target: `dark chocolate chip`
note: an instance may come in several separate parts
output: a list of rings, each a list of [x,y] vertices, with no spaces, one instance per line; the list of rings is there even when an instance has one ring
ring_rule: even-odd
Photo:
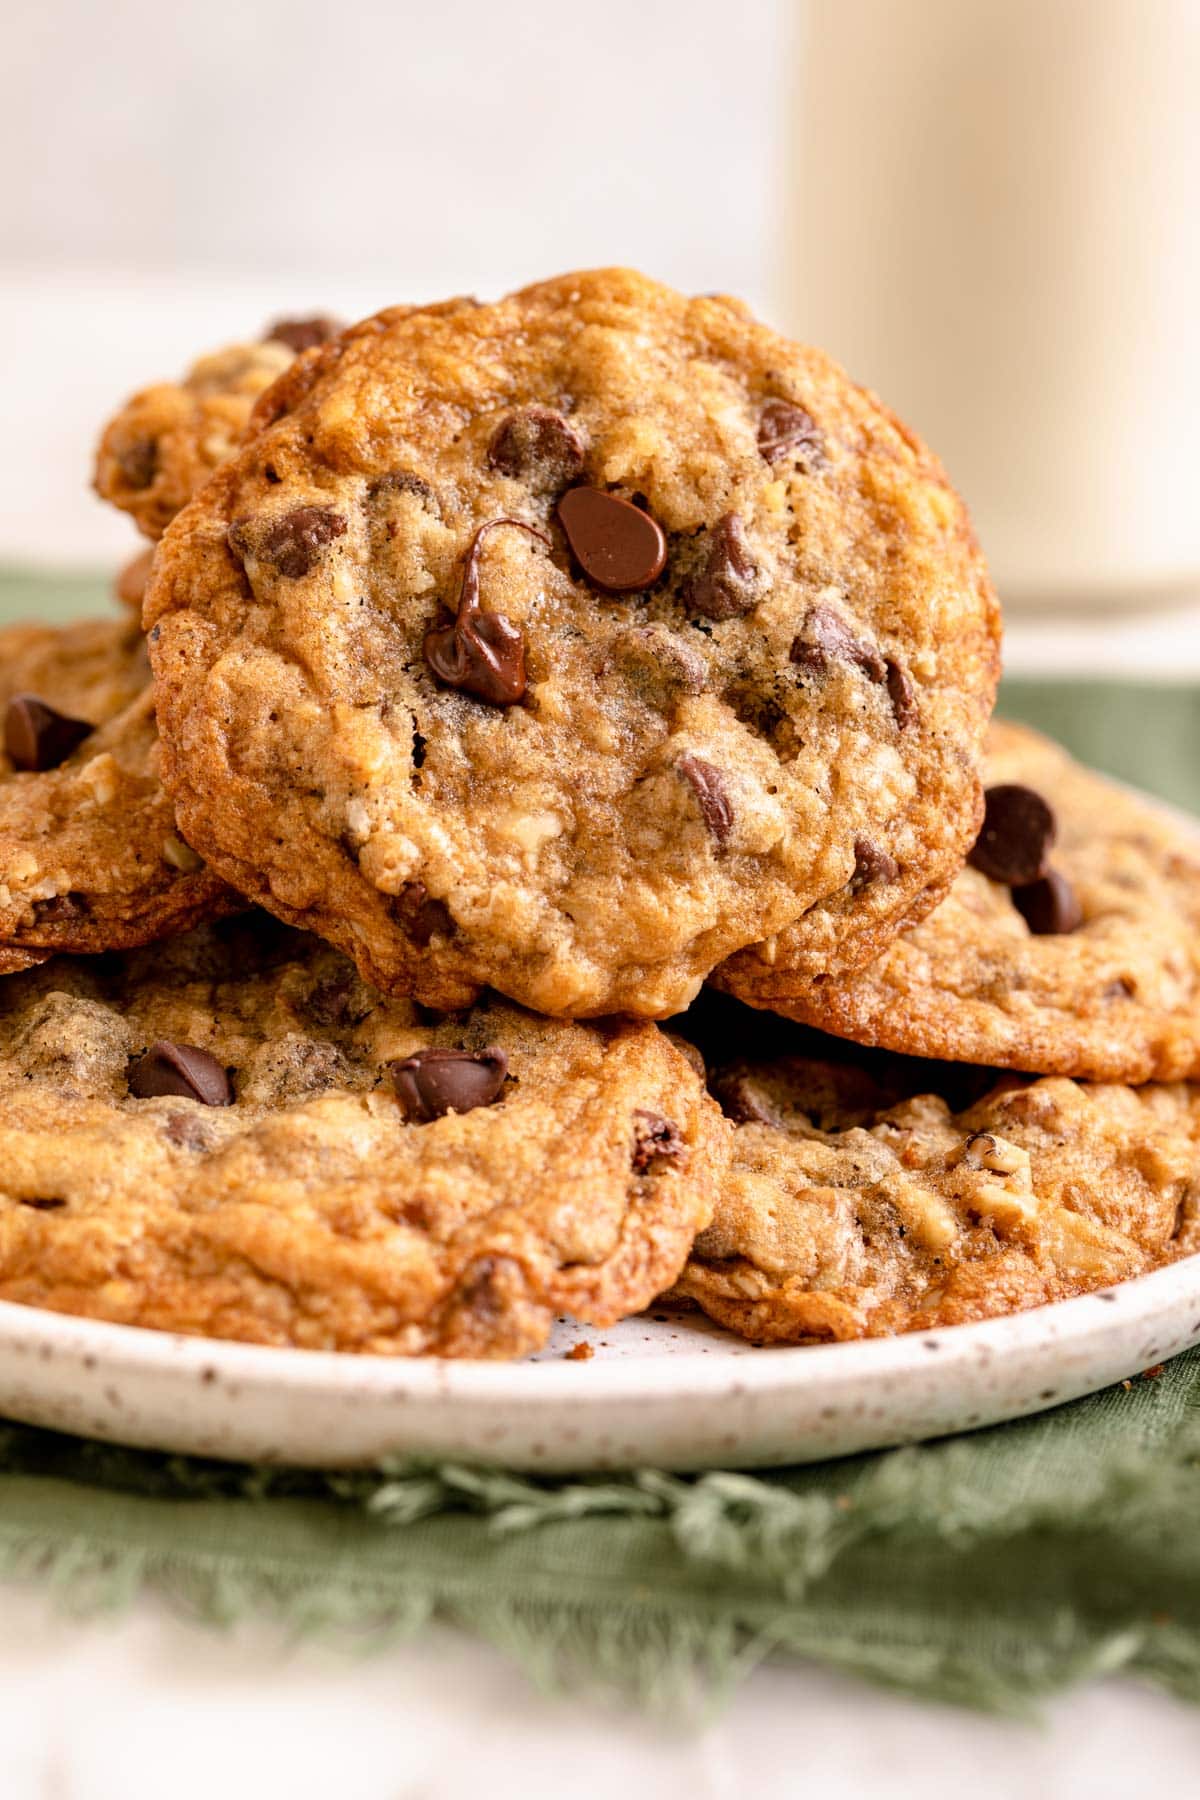
[[[412,941],[421,947],[427,946],[434,935],[447,936],[453,934],[454,926],[452,917],[444,902],[429,896],[424,884],[418,881],[406,883],[394,900],[390,909]]]
[[[918,715],[915,688],[907,672],[899,662],[889,658],[886,663],[886,684],[894,716],[898,727],[903,730],[915,722]]]
[[[674,1122],[651,1111],[639,1109],[633,1113],[634,1129],[634,1146],[631,1160],[634,1173],[645,1174],[658,1161],[670,1162],[677,1161],[684,1155],[686,1147],[681,1131]]]
[[[1074,932],[1082,922],[1082,909],[1074,890],[1065,876],[1051,867],[1043,877],[1027,885],[1015,888],[1012,895],[1014,905],[1024,918],[1031,933],[1037,935],[1060,935]]]
[[[95,728],[92,724],[60,712],[34,694],[20,693],[9,699],[5,716],[5,745],[8,756],[16,769],[29,772],[40,772],[59,766]]]
[[[558,493],[583,470],[584,444],[579,434],[562,414],[544,406],[528,406],[511,414],[502,421],[492,436],[488,450],[488,464],[500,473],[521,480],[534,493]]]
[[[857,893],[866,887],[879,882],[889,882],[895,880],[899,873],[899,865],[893,857],[866,838],[860,837],[854,841],[855,866],[850,882],[851,893]]]
[[[298,354],[329,341],[338,335],[343,327],[340,321],[326,315],[316,315],[308,317],[284,318],[274,321],[267,331],[265,341],[281,342]]]
[[[493,1047],[474,1054],[464,1050],[436,1048],[422,1051],[391,1065],[390,1074],[396,1094],[408,1122],[428,1123],[452,1112],[460,1114],[494,1103],[500,1095],[507,1073],[507,1057],[503,1051]]]
[[[437,679],[495,705],[513,705],[521,700],[526,690],[525,645],[522,631],[503,615],[482,611],[480,604],[479,551],[483,539],[491,530],[505,526],[523,531],[545,543],[550,542],[541,531],[520,521],[504,518],[489,521],[476,531],[465,561],[456,616],[427,633],[424,643],[425,659]]]
[[[233,1092],[227,1072],[211,1054],[195,1046],[159,1040],[131,1066],[128,1078],[129,1093],[140,1098],[167,1096],[189,1098],[207,1106],[222,1107],[232,1104]]]
[[[55,1211],[65,1208],[68,1204],[65,1199],[54,1197],[21,1197],[20,1204],[37,1211]]]
[[[650,514],[621,497],[596,488],[583,486],[569,489],[559,501],[556,513],[575,559],[590,582],[608,593],[639,592],[655,583],[666,563],[667,549],[664,532]]]
[[[811,468],[823,460],[823,440],[815,421],[804,408],[779,398],[766,401],[760,416],[757,440],[759,452],[770,463],[789,453],[800,453]]]
[[[116,460],[123,476],[131,489],[141,492],[150,487],[158,471],[158,444],[154,438],[138,438],[116,453]]]
[[[705,826],[718,845],[724,845],[730,834],[734,820],[734,811],[723,776],[719,770],[706,761],[687,752],[677,760],[676,767],[694,792]]]
[[[34,914],[38,924],[52,924],[73,922],[87,916],[89,909],[86,897],[71,892],[38,901],[34,904]]]
[[[270,521],[260,533],[254,532],[254,521],[246,518],[235,520],[228,529],[227,538],[230,547],[243,562],[249,557],[272,564],[283,578],[295,580],[307,576],[316,565],[325,546],[347,532],[345,517],[332,509],[305,505]]]
[[[993,880],[1015,887],[1032,884],[1048,873],[1048,856],[1056,835],[1056,822],[1052,809],[1039,794],[1021,784],[1000,784],[986,790],[984,823],[967,860],[970,865]]]
[[[721,1071],[712,1079],[712,1090],[726,1116],[739,1124],[760,1123],[779,1128],[781,1121],[776,1112],[768,1103],[761,1089],[746,1074]]]
[[[758,568],[751,554],[740,515],[732,511],[719,518],[708,534],[709,547],[707,559],[701,571],[681,590],[680,601],[687,611],[715,621],[721,621],[753,611],[758,599]]]
[[[872,681],[881,682],[888,678],[888,666],[874,647],[856,638],[839,615],[829,607],[817,604],[809,610],[802,630],[791,645],[790,660],[801,667],[822,673],[835,663],[846,663],[859,667]]]

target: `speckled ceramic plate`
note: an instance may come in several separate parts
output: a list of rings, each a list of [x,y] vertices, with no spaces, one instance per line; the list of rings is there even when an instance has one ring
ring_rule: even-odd
[[[1200,1256],[1111,1289],[1016,1316],[924,1334],[831,1346],[753,1349],[690,1312],[659,1312],[598,1333],[563,1324],[541,1356],[520,1365],[390,1360],[217,1343],[92,1322],[0,1302],[0,1412],[17,1419],[130,1444],[223,1457],[324,1466],[362,1465],[389,1455],[481,1460],[542,1472],[651,1466],[679,1468],[783,1465],[917,1440],[1034,1413],[1139,1372],[1200,1341]],[[587,1359],[566,1355],[582,1342],[593,1351]]]

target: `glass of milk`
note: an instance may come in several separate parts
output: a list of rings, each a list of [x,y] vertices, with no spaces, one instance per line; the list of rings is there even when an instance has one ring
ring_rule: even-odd
[[[823,345],[881,394],[940,454],[970,505],[1005,601],[1043,606],[1131,604],[1200,595],[1200,0],[810,0],[803,13],[780,300],[783,321],[798,335]]]

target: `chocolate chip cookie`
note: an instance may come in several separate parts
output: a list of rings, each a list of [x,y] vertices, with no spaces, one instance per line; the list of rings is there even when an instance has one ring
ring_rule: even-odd
[[[1136,1082],[1200,1077],[1200,834],[1139,796],[1076,764],[1063,750],[1032,730],[997,721],[987,739],[987,815],[968,864],[939,908],[867,969],[798,986],[789,965],[786,932],[777,942],[773,964],[760,952],[736,957],[713,978],[739,997],[860,1042],[938,1058],[1105,1080]]]
[[[976,753],[996,681],[997,609],[965,512],[929,451],[823,355],[782,340],[724,297],[688,299],[629,272],[565,276],[500,301],[385,312],[307,354],[260,401],[247,442],[162,539],[146,600],[168,784],[185,834],[225,879],[287,920],[325,934],[383,989],[458,1006],[486,983],[548,1014],[584,1017],[621,1009],[655,1017],[679,1010],[722,956],[788,926],[822,969],[857,965],[946,888],[978,826]]]
[[[181,838],[158,774],[158,743],[144,638],[130,619],[88,619],[66,627],[11,626],[0,635],[0,974],[55,951],[99,951],[141,944],[241,904]]]
[[[1200,1089],[1188,1084],[1130,1086],[1085,1084],[1058,1077],[1033,1080],[904,1059],[873,1059],[867,1051],[855,1063],[802,1055],[727,1067],[713,1085],[737,1125],[732,1162],[712,1225],[701,1234],[676,1290],[730,1329],[761,1344],[843,1340],[959,1324],[1020,1310],[1094,1290],[1200,1249]]]
[[[107,424],[97,449],[94,483],[97,494],[131,516],[145,536],[157,540],[175,515],[237,446],[246,428],[254,402],[291,364],[297,352],[322,338],[297,339],[296,326],[324,327],[325,321],[283,321],[284,336],[272,335],[260,343],[237,343],[199,358],[179,381],[158,383],[135,394]]]
[[[276,1345],[407,1355],[514,1357],[539,1347],[559,1312],[603,1324],[644,1306],[679,1273],[696,1231],[708,1222],[731,1132],[689,1062],[654,1025],[624,1020],[593,1026],[544,1020],[497,999],[440,1020],[366,988],[347,959],[324,944],[252,914],[125,957],[61,960],[0,985],[0,1298],[147,1327]]]

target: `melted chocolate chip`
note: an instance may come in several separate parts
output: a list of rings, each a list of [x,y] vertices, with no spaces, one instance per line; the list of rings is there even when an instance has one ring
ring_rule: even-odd
[[[235,520],[229,528],[226,541],[243,563],[248,557],[271,564],[284,579],[296,580],[307,576],[316,565],[325,546],[346,533],[347,519],[332,509],[305,505],[271,521],[260,535],[253,531],[253,521],[246,518]]]
[[[708,534],[709,548],[704,568],[681,591],[680,600],[687,611],[715,621],[722,621],[752,611],[758,600],[758,569],[751,554],[740,515],[733,512],[721,516]]]
[[[888,670],[884,660],[873,646],[856,638],[838,614],[830,608],[822,605],[815,605],[809,610],[801,633],[794,639],[790,652],[790,660],[801,667],[816,672],[825,672],[832,664],[843,663],[858,667],[874,682],[887,680]]]
[[[1074,890],[1065,876],[1051,867],[1043,877],[1027,885],[1015,888],[1012,895],[1014,904],[1025,920],[1030,932],[1036,935],[1060,935],[1074,932],[1082,922],[1082,909]]]
[[[410,494],[417,498],[424,507],[441,517],[441,506],[433,488],[424,478],[408,470],[394,470],[373,480],[368,489],[368,496],[373,500],[383,499],[392,494]]]
[[[154,438],[138,438],[117,453],[116,460],[123,476],[131,489],[141,492],[150,487],[158,471],[158,444]]]
[[[503,1087],[508,1067],[506,1053],[495,1047],[474,1054],[463,1050],[436,1048],[422,1051],[391,1065],[390,1074],[396,1094],[408,1122],[428,1123],[452,1112],[460,1114],[495,1103]]]
[[[851,893],[857,893],[868,886],[880,882],[889,882],[895,880],[899,873],[899,865],[893,857],[866,838],[860,837],[854,841],[855,866],[850,882]]]
[[[327,315],[315,315],[310,317],[284,318],[274,321],[267,331],[265,341],[281,342],[298,354],[329,341],[338,335],[342,328],[341,322]]]
[[[971,866],[996,881],[1015,887],[1030,885],[1048,873],[1048,856],[1056,835],[1056,823],[1052,809],[1039,794],[1021,784],[1000,784],[986,790],[984,823],[967,860]]]
[[[434,935],[447,937],[453,933],[454,925],[451,914],[443,902],[429,896],[424,884],[417,880],[406,884],[393,901],[390,909],[412,941],[420,947],[426,947]]]
[[[522,481],[534,493],[558,493],[583,470],[584,444],[579,434],[563,415],[547,407],[529,406],[511,414],[501,422],[492,436],[488,450],[488,465],[500,473]]]
[[[228,1074],[214,1056],[197,1047],[160,1039],[130,1067],[128,1079],[129,1094],[141,1098],[167,1096],[187,1098],[208,1106],[223,1107],[232,1104],[233,1094]]]
[[[727,841],[734,823],[734,811],[723,776],[719,770],[703,759],[688,752],[677,760],[676,767],[695,794],[704,823],[710,834],[719,846]]]
[[[631,1161],[634,1173],[645,1174],[657,1162],[675,1162],[684,1155],[686,1146],[680,1129],[674,1122],[651,1111],[639,1109],[634,1112],[634,1145]]]
[[[495,705],[511,705],[521,701],[526,689],[525,646],[522,631],[503,615],[482,611],[480,604],[479,550],[483,539],[491,531],[502,526],[519,529],[547,544],[549,540],[538,529],[514,519],[493,519],[479,528],[473,538],[464,566],[457,611],[453,619],[426,634],[423,654],[436,679]]]
[[[902,731],[915,722],[918,716],[915,689],[907,672],[897,660],[886,659],[886,685],[896,723]]]
[[[583,486],[569,489],[560,500],[555,511],[576,561],[589,581],[607,593],[639,592],[654,584],[666,564],[667,550],[664,532],[650,514],[621,497],[596,488]]]
[[[60,712],[34,694],[22,693],[13,696],[8,703],[5,716],[5,746],[7,754],[16,769],[28,772],[40,772],[59,766],[95,728],[92,724]]]
[[[70,892],[35,902],[34,913],[38,924],[52,924],[73,922],[87,916],[89,909],[85,896]]]
[[[810,468],[816,466],[823,458],[823,440],[815,421],[805,409],[793,403],[779,399],[771,399],[764,404],[760,417],[757,440],[759,452],[770,463],[789,453],[800,453]]]

